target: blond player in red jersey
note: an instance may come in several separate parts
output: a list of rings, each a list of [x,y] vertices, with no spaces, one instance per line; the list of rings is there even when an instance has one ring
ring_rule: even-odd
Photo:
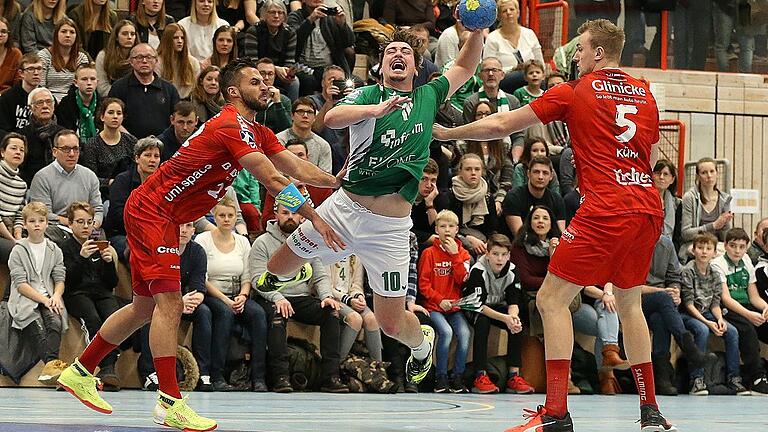
[[[625,37],[623,31],[607,20],[594,20],[581,25],[575,59],[578,63],[580,79],[553,87],[537,100],[515,111],[499,113],[455,129],[435,128],[434,138],[445,140],[465,139],[478,140],[498,139],[535,124],[559,120],[568,123],[582,198],[582,205],[564,234],[550,262],[548,273],[537,296],[537,306],[543,319],[547,370],[547,395],[545,405],[527,413],[528,422],[506,432],[573,432],[573,424],[567,408],[567,389],[573,343],[573,330],[568,305],[585,285],[614,284],[618,313],[623,325],[625,346],[640,397],[641,432],[677,431],[660,413],[656,402],[648,327],[641,309],[641,285],[645,283],[655,244],[661,232],[663,212],[658,194],[654,191],[651,173],[658,141],[658,109],[647,82],[632,77],[618,68]]]

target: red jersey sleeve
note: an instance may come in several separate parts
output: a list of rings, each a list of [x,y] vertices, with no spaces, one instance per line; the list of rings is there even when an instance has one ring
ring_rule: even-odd
[[[257,133],[257,142],[266,156],[271,156],[285,150],[284,145],[277,139],[275,134],[270,129],[265,126],[259,124],[254,127]]]
[[[564,120],[575,98],[575,93],[573,87],[568,83],[564,83],[556,86],[548,90],[540,97],[533,101],[529,104],[531,108],[543,124],[558,120]]]
[[[280,152],[285,149],[272,132],[266,128],[260,125],[249,127],[239,126],[223,126],[213,132],[216,137],[233,157],[236,160],[252,152],[260,152],[270,156]]]

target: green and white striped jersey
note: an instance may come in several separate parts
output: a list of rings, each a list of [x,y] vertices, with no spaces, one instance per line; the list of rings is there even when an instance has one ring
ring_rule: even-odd
[[[418,185],[429,156],[429,150],[432,139],[432,128],[439,106],[447,99],[449,88],[449,82],[445,77],[441,77],[410,92],[403,92],[377,85],[362,87],[347,95],[340,103],[347,105],[371,105],[378,104],[394,95],[411,96],[411,101],[399,109],[379,119],[367,119],[349,126],[350,138],[350,152],[348,170],[343,180],[343,188],[355,194],[366,196],[378,196],[397,192],[410,202],[414,201],[418,193]]]

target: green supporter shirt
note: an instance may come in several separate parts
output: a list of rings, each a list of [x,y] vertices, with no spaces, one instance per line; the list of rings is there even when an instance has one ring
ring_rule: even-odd
[[[349,127],[350,139],[350,148],[348,170],[343,180],[343,188],[355,194],[365,196],[376,196],[397,193],[410,202],[414,201],[418,193],[418,185],[429,157],[429,149],[432,138],[432,128],[439,106],[446,100],[449,90],[449,83],[446,77],[441,77],[410,92],[403,92],[377,85],[362,87],[347,95],[339,104],[346,105],[373,105],[378,104],[394,95],[410,96],[412,100],[403,107],[378,119],[365,119]]]
[[[482,86],[482,82],[479,77],[479,73],[480,65],[478,65],[475,74],[472,76],[460,87],[456,91],[450,98],[451,105],[460,112],[463,112],[464,101],[479,90]],[[453,66],[456,60],[452,60],[444,65],[441,71],[443,74]]]
[[[522,87],[515,90],[513,94],[520,102],[521,107],[526,105],[537,99],[539,97],[543,95],[543,93],[541,90],[538,95],[534,95],[530,93],[526,87]]]
[[[745,306],[750,304],[748,293],[748,285],[756,282],[755,270],[750,258],[746,255],[736,264],[725,254],[712,260],[712,266],[723,276],[728,287],[730,296],[739,303]]]

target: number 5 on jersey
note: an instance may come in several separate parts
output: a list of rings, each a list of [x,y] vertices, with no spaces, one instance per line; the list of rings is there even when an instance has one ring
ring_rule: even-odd
[[[626,131],[614,137],[621,143],[628,143],[635,135],[637,131],[637,125],[631,120],[626,117],[627,114],[638,114],[638,109],[636,105],[630,105],[620,104],[616,106],[616,124],[620,127],[627,127]]]

